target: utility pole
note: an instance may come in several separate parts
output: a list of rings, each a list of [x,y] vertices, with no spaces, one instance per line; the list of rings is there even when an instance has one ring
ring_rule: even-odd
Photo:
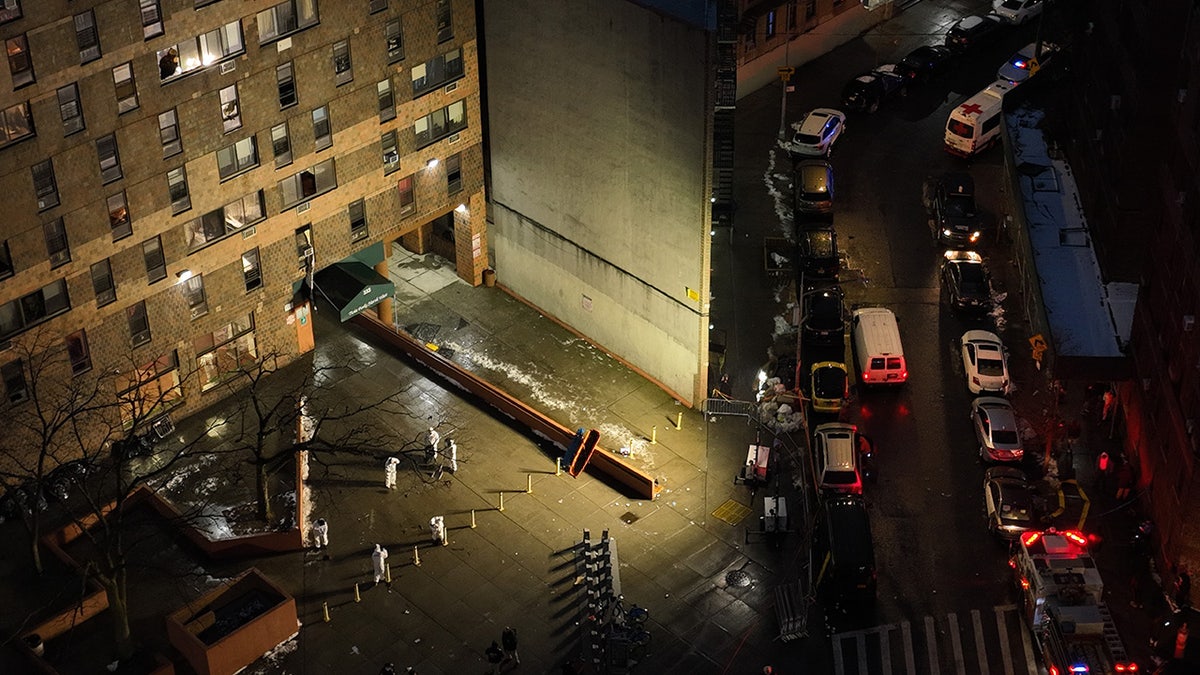
[[[789,33],[785,42],[785,64],[777,69],[782,84],[781,105],[781,118],[778,137],[780,141],[786,141],[786,109],[787,95],[789,88],[788,82],[796,70],[789,65],[790,57],[789,53],[790,43],[792,37]]]

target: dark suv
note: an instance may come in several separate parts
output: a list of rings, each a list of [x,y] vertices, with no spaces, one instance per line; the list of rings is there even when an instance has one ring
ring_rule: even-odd
[[[805,344],[816,346],[843,345],[846,319],[843,290],[838,285],[818,288],[811,288],[804,293],[802,300],[802,312],[800,321],[802,332],[802,339]]]
[[[982,235],[980,219],[977,213],[973,179],[968,173],[949,173],[938,179],[928,179],[923,187],[923,202],[931,218],[933,236],[939,244],[955,248],[965,248],[977,245]]]
[[[989,14],[985,16],[973,15],[962,18],[951,27],[945,38],[945,46],[959,52],[970,50],[981,44],[994,40],[1004,31],[1000,30],[1005,24],[1004,20],[996,14]]]
[[[844,86],[842,94],[844,108],[872,113],[876,112],[883,101],[894,96],[904,96],[907,92],[908,79],[898,71],[895,64],[887,64],[868,72],[857,75]]]
[[[805,278],[809,280],[818,279],[827,279],[836,280],[839,274],[840,260],[837,245],[836,232],[831,228],[807,229],[799,233],[799,250],[802,263],[800,268]]]

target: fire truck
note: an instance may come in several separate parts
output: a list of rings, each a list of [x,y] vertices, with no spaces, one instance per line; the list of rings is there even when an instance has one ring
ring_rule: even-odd
[[[1086,538],[1076,531],[1026,531],[1018,540],[1015,554],[1010,561],[1023,602],[1024,614],[1050,675],[1115,675],[1140,672],[1136,664],[1128,659],[1122,642],[1103,599],[1103,581],[1088,550]]]

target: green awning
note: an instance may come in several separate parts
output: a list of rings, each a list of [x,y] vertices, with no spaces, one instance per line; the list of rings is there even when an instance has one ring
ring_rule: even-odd
[[[375,305],[394,294],[395,288],[393,282],[379,274],[372,268],[360,262],[338,262],[315,273],[315,286],[322,296],[338,309],[341,321],[346,321],[361,312]]]

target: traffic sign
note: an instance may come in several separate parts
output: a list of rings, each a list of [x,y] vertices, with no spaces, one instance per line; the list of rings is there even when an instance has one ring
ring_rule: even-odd
[[[790,66],[782,66],[777,68],[777,72],[780,77],[782,81],[786,83],[795,72],[795,68]]]

